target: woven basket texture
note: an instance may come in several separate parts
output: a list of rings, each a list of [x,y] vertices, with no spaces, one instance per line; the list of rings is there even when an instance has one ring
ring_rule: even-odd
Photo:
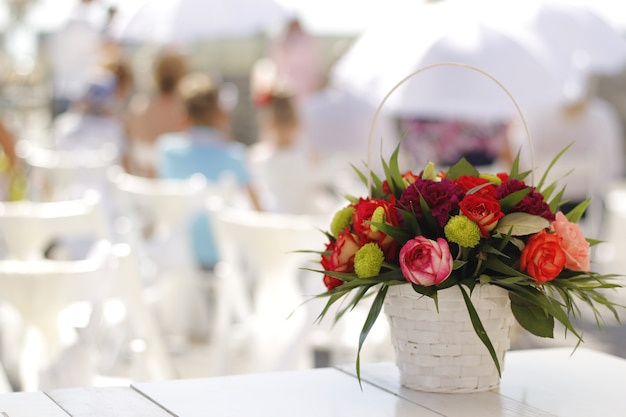
[[[384,311],[388,318],[402,385],[413,390],[429,392],[464,393],[486,391],[498,387],[500,378],[492,358],[487,349],[475,333],[460,289],[456,286],[438,292],[439,313],[433,299],[415,292],[409,284],[390,286],[385,300]],[[507,291],[492,285],[477,285],[472,292],[471,299],[496,352],[502,371],[504,367],[504,354],[510,347],[510,333],[514,322]]]

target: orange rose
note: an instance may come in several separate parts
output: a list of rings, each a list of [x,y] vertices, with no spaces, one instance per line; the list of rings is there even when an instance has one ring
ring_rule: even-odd
[[[570,222],[562,212],[557,212],[555,221],[550,226],[556,235],[562,237],[562,247],[566,255],[566,261],[565,268],[575,271],[590,271],[590,252],[589,254],[590,245],[586,240],[578,224]]]
[[[522,252],[520,260],[520,269],[523,273],[527,269],[529,275],[537,282],[545,282],[550,281],[557,277],[564,268],[566,261],[566,255],[561,245],[562,238],[555,234],[549,234],[544,230],[530,237]]]

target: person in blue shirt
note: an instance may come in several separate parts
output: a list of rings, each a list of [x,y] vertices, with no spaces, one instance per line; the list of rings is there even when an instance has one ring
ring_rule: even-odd
[[[260,211],[257,194],[251,184],[251,179],[247,164],[247,149],[244,144],[232,140],[228,135],[229,114],[220,106],[219,87],[208,75],[200,73],[190,73],[180,80],[179,91],[184,103],[189,126],[182,132],[164,134],[158,137],[156,143],[158,159],[157,169],[159,178],[185,179],[199,173],[205,176],[208,182],[219,182],[226,178],[234,179],[237,184],[247,192],[251,206]],[[218,260],[217,249],[212,234],[208,215],[201,213],[194,218],[192,224],[192,244],[195,257],[200,266],[207,269],[213,268]]]

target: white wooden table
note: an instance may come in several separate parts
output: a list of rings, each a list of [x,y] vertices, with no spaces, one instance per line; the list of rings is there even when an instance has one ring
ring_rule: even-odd
[[[498,390],[473,394],[434,394],[418,392],[402,388],[398,382],[398,371],[393,363],[364,364],[362,368],[362,391],[354,375],[354,366],[286,372],[278,372],[133,384],[127,387],[62,389],[43,392],[25,392],[0,395],[0,417],[68,417],[112,417],[223,416],[278,417],[296,416],[423,417],[440,416],[457,417],[514,417],[557,416],[561,417],[626,416],[626,360],[580,347],[572,356],[571,348],[511,351],[507,354],[501,386]]]

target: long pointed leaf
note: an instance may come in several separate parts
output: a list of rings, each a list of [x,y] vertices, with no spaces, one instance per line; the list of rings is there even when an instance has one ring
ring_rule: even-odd
[[[462,285],[458,285],[463,297],[468,310],[473,327],[477,335],[483,343],[488,350],[492,358],[497,369],[499,375],[501,376],[501,369],[499,361],[496,353],[494,348],[473,304],[470,297]]]
[[[378,292],[371,306],[365,322],[360,334],[356,362],[356,372],[359,383],[362,389],[360,367],[360,353],[364,342],[377,319],[382,309],[388,288],[387,284],[383,286]]]

